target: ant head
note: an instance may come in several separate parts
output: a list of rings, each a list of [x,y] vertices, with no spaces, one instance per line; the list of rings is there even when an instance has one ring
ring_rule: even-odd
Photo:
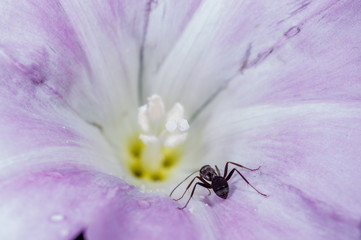
[[[210,165],[206,165],[204,166],[200,169],[200,173],[201,177],[209,181],[212,181],[215,176],[217,176],[216,172]]]

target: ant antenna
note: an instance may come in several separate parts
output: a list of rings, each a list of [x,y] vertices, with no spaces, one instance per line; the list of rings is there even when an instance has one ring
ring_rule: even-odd
[[[190,177],[194,174],[200,171],[198,170],[195,171],[188,176],[175,187],[172,191],[169,196],[171,197],[171,196],[176,189],[184,182]]]

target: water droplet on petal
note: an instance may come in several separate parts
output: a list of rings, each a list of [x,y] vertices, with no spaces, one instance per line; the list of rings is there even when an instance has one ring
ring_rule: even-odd
[[[138,200],[137,202],[139,207],[143,209],[145,209],[149,208],[151,204],[149,204],[151,203],[145,200]]]
[[[50,218],[51,221],[55,222],[59,222],[63,220],[64,220],[64,216],[61,214],[53,214]]]
[[[60,233],[62,237],[63,235],[64,237],[69,235],[69,230],[67,229],[63,229],[63,231],[62,229]]]
[[[190,207],[188,208],[189,212],[193,214],[194,212],[194,208],[192,207]]]

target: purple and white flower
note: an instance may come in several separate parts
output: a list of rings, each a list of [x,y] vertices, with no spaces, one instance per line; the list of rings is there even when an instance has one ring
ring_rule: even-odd
[[[2,0],[0,7],[0,239],[73,239],[81,233],[88,239],[357,239],[361,236],[361,106],[361,2],[354,0],[290,0],[281,2],[241,0],[218,1],[206,0],[108,0],[102,1]],[[244,173],[248,180],[270,197],[261,197],[238,176],[231,178],[229,197],[224,201],[200,187],[186,209],[178,209],[184,202],[175,202],[168,196],[171,190],[190,173],[206,164],[222,168],[228,160],[253,168],[261,166],[259,171]]]

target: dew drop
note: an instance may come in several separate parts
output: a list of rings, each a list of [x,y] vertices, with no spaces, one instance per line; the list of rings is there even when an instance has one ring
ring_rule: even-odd
[[[144,209],[148,209],[150,206],[151,205],[150,202],[149,202],[145,200],[138,200],[137,203],[140,208]]]
[[[70,231],[67,229],[63,229],[63,231],[62,229],[60,233],[62,237],[63,235],[64,237],[68,236]]]
[[[192,213],[193,215],[194,211],[194,208],[193,207],[189,207],[189,209],[188,209],[190,213]]]
[[[64,216],[61,214],[53,214],[50,218],[51,221],[55,222],[59,222],[63,220],[64,220]]]

